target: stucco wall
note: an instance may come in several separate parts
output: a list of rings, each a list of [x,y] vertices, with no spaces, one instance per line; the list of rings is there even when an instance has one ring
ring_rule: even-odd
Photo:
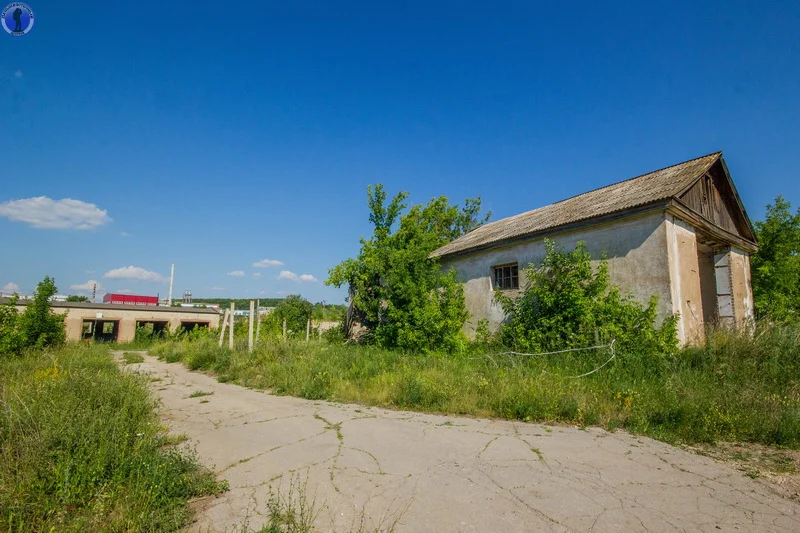
[[[678,325],[678,337],[681,342],[694,342],[704,338],[705,334],[704,310],[703,305],[703,287],[701,286],[700,263],[698,255],[696,231],[688,224],[668,215],[665,226],[669,245],[667,249],[670,271],[673,308],[673,313],[680,313],[680,319]]]
[[[750,263],[749,256],[744,252],[735,248],[731,248],[729,257],[730,265],[730,271],[732,287],[734,320],[737,326],[742,326],[752,319],[754,315],[753,298],[752,293]]]
[[[54,305],[50,308],[54,314],[66,315],[65,320],[66,337],[68,341],[77,341],[81,340],[83,321],[97,319],[105,321],[120,321],[118,342],[129,342],[134,340],[136,325],[137,321],[169,321],[169,329],[174,332],[179,328],[182,322],[208,322],[210,328],[218,328],[220,318],[218,314],[206,312],[202,313],[192,312],[186,309],[176,308],[153,310],[145,308],[133,310],[119,308],[115,309],[113,305],[93,308],[89,307],[61,307]],[[24,312],[26,305],[17,304],[18,313]],[[99,312],[103,316],[98,316]]]
[[[621,219],[615,222],[586,228],[582,230],[562,233],[550,237],[558,244],[569,250],[574,248],[579,241],[584,241],[593,258],[599,258],[604,252],[608,257],[609,273],[612,282],[645,304],[653,294],[659,296],[659,313],[662,318],[674,311],[670,286],[670,269],[667,259],[666,222],[664,212]],[[443,261],[443,268],[456,270],[459,278],[464,284],[466,304],[471,316],[464,328],[471,335],[480,319],[488,320],[491,329],[496,330],[504,319],[502,308],[495,302],[491,267],[508,263],[518,262],[520,269],[529,265],[541,261],[545,253],[544,238],[454,257]],[[520,271],[520,287],[525,285],[524,274]]]

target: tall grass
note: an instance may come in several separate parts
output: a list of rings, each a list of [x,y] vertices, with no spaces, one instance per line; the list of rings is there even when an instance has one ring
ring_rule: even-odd
[[[54,351],[32,352],[22,357],[0,360],[0,530],[15,531],[169,531],[182,527],[189,517],[187,501],[190,497],[217,492],[221,487],[211,473],[199,467],[192,455],[167,446],[170,442],[160,425],[144,378],[120,372],[105,348],[74,345]]]
[[[753,336],[722,331],[713,333],[705,347],[684,349],[670,356],[641,356],[635,353],[622,353],[601,371],[579,379],[574,377],[603,364],[609,357],[608,349],[545,357],[485,356],[477,349],[472,355],[458,356],[408,354],[365,346],[339,345],[322,342],[279,342],[259,346],[255,353],[218,347],[211,338],[161,343],[151,351],[169,362],[183,361],[189,368],[217,372],[221,381],[236,381],[247,386],[272,389],[274,393],[425,411],[602,426],[609,429],[622,428],[670,442],[746,441],[800,448],[800,326],[760,326]]]

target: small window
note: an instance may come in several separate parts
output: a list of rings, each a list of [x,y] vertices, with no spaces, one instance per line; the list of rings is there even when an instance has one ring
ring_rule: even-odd
[[[513,264],[493,267],[494,279],[494,285],[495,289],[504,290],[519,289],[518,264]]]

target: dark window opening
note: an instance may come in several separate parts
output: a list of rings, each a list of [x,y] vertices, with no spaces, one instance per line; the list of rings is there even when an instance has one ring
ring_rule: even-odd
[[[168,330],[169,321],[137,321],[136,326],[136,337],[150,338],[155,337],[159,338],[163,337]]]
[[[206,322],[182,321],[180,328],[188,332],[195,329],[208,328],[210,323]]]
[[[494,278],[494,289],[505,290],[519,289],[518,265],[516,264],[498,266],[493,268]]]
[[[98,319],[99,320],[84,320],[82,326],[82,338],[85,340],[93,340],[97,342],[117,342],[119,333],[119,320],[113,320],[111,321]]]

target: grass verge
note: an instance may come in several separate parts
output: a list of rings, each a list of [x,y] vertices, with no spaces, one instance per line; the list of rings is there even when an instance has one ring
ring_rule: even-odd
[[[124,352],[122,357],[125,364],[133,364],[140,363],[144,362],[144,357],[140,353],[134,352]]]
[[[74,345],[53,351],[31,352],[22,357],[0,360],[0,522],[6,531],[172,531],[186,524],[190,514],[187,502],[190,498],[219,492],[225,488],[210,472],[198,465],[192,453],[174,448],[175,440],[165,434],[154,411],[156,404],[148,391],[146,378],[121,372],[105,348]]]
[[[761,327],[752,335],[716,332],[703,347],[683,349],[674,355],[648,356],[624,352],[599,372],[577,379],[573,377],[600,366],[610,357],[608,351],[582,352],[546,357],[485,356],[477,347],[472,355],[408,354],[365,346],[291,341],[260,345],[254,353],[218,347],[213,339],[178,340],[155,345],[150,352],[169,362],[181,361],[190,368],[214,371],[221,381],[235,381],[246,386],[272,389],[273,393],[423,411],[602,426],[611,430],[621,427],[672,443],[750,442],[800,448],[800,326]]]

